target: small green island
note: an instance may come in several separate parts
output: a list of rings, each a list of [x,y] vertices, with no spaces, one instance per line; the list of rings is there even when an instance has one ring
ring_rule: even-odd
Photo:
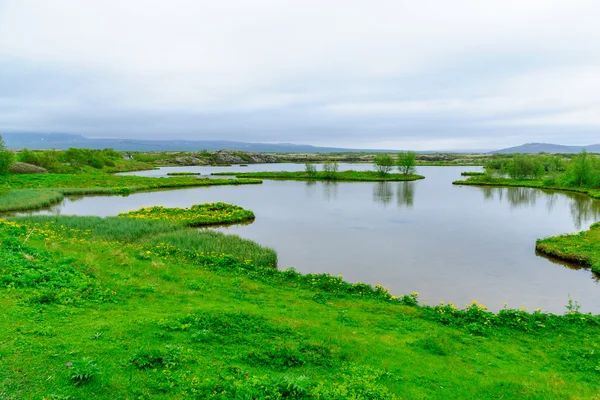
[[[350,170],[348,171],[341,171],[332,173],[322,172],[318,172],[312,175],[304,171],[296,172],[288,172],[284,171],[276,172],[226,172],[212,173],[212,175],[219,176],[234,176],[241,179],[261,179],[284,180],[303,180],[307,181],[314,180],[337,181],[362,181],[366,182],[377,181],[413,181],[426,178],[423,176],[414,174],[406,175],[398,173],[389,173],[384,175],[380,174],[375,171],[356,171]]]

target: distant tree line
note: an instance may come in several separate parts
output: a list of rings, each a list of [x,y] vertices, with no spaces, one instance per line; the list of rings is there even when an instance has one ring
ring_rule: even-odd
[[[91,167],[97,169],[101,169],[106,166],[111,167],[115,167],[115,161],[122,158],[120,153],[112,149],[105,149],[101,150],[72,148],[62,151],[53,150],[33,151],[25,148],[16,156],[18,161],[38,166],[54,173],[65,173],[78,171],[86,167]]]

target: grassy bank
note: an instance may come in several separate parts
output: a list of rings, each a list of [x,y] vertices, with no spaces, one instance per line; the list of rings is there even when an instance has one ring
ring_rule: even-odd
[[[536,250],[546,255],[556,258],[588,267],[593,271],[600,273],[600,223],[596,223],[591,226],[589,230],[577,233],[558,236],[538,240],[536,244]]]
[[[450,305],[418,306],[416,294],[394,297],[381,287],[350,283],[326,274],[302,275],[292,270],[278,271],[259,258],[272,252],[254,244],[254,259],[236,254],[244,248],[239,238],[217,235],[216,239],[172,222],[123,218],[39,217],[0,223],[0,304],[0,398],[188,398],[241,399],[245,398],[356,399],[428,398],[460,399],[469,398],[594,398],[600,389],[598,381],[600,318],[578,313],[574,305],[565,316],[506,309],[494,315],[475,302],[461,311]],[[211,243],[229,239],[224,253],[199,251],[197,242]]]
[[[412,181],[425,178],[420,175],[406,175],[394,173],[390,173],[386,175],[381,175],[373,171],[357,171],[325,172],[317,172],[314,174],[309,174],[303,171],[297,172],[289,172],[281,171],[279,172],[237,172],[229,173],[225,172],[217,173],[213,173],[212,175],[234,176],[238,178],[252,178],[263,179],[286,180],[326,180],[349,181]]]
[[[100,194],[109,195],[113,194],[126,195],[134,192],[193,187],[219,185],[258,184],[262,180],[254,179],[242,179],[238,180],[224,179],[201,179],[185,177],[167,178],[153,178],[133,176],[119,176],[104,174],[36,174],[34,175],[10,175],[0,178],[0,212],[29,210],[48,206],[62,200],[65,195],[91,195]]]
[[[489,178],[486,174],[471,176],[469,179],[456,181],[452,184],[459,185],[486,186],[509,187],[521,187],[552,190],[584,193],[595,199],[600,199],[600,189],[588,187],[580,187],[565,185],[559,182],[548,179],[519,179],[497,178]]]

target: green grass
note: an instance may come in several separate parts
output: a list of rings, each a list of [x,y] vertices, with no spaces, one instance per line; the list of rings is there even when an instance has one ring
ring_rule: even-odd
[[[162,206],[142,207],[141,209],[119,214],[119,217],[126,218],[159,220],[166,221],[173,221],[181,223],[187,226],[197,226],[220,225],[252,221],[255,219],[254,213],[241,207],[225,203],[220,202],[218,203],[208,203],[193,205],[188,208],[167,208]]]
[[[94,174],[52,174],[10,175],[0,178],[0,211],[21,211],[45,207],[62,200],[64,195],[93,195],[100,194],[109,195],[113,194],[124,195],[136,192],[191,187],[221,185],[258,184],[262,182],[257,179],[202,179],[186,177],[166,178],[155,178],[132,176],[120,176],[98,173]]]
[[[536,250],[539,252],[549,256],[588,267],[593,271],[600,273],[600,223],[596,223],[591,226],[589,230],[577,233],[558,236],[538,240],[536,244]]]
[[[0,190],[0,212],[7,212],[33,209],[42,207],[46,207],[59,202],[63,200],[64,196],[61,190],[45,189],[34,189],[12,190],[8,190]]]
[[[343,171],[328,174],[324,172],[318,172],[314,175],[310,175],[305,172],[288,172],[282,171],[280,172],[234,172],[230,173],[224,172],[211,174],[213,175],[224,175],[235,176],[238,178],[252,178],[267,179],[290,180],[326,180],[349,181],[412,181],[425,178],[419,175],[407,175],[392,173],[383,176],[373,171]]]
[[[145,398],[172,399],[203,398],[224,399],[265,398],[344,399],[440,398],[449,399],[550,398],[581,399],[594,398],[599,392],[600,318],[578,313],[574,306],[563,316],[506,309],[493,315],[476,303],[461,311],[450,305],[430,307],[416,305],[417,294],[393,297],[382,288],[344,282],[341,278],[322,274],[304,275],[225,255],[198,252],[194,236],[203,232],[177,228],[177,224],[120,218],[52,217],[17,219],[24,225],[0,221],[0,398]],[[163,237],[183,235],[167,244],[160,239],[160,229],[170,229]],[[234,236],[224,251],[237,252]]]

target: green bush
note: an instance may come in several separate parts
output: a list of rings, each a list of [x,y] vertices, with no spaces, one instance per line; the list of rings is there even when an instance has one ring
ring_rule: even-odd
[[[14,153],[10,150],[6,148],[4,141],[0,134],[0,175],[7,175],[10,171],[12,165],[14,161]]]
[[[411,151],[405,152],[399,152],[397,162],[398,169],[402,174],[407,175],[416,174],[416,153]]]
[[[390,155],[386,153],[382,153],[375,156],[373,160],[374,165],[377,173],[382,176],[386,176],[393,170],[394,166],[394,160]]]
[[[10,169],[10,173],[17,174],[32,174],[49,173],[46,169],[35,165],[23,162],[14,162]]]

